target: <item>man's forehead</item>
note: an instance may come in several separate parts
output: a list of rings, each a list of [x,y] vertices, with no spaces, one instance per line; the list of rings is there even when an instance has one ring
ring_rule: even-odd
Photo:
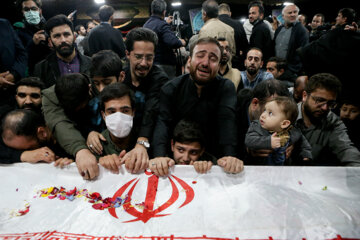
[[[127,95],[124,96],[119,98],[115,98],[108,101],[104,102],[104,105],[106,109],[109,108],[119,107],[120,108],[125,106],[129,106],[129,108],[131,104],[130,97]]]
[[[219,48],[215,43],[199,43],[201,44],[197,44],[194,48],[194,53],[200,52],[204,51],[212,53],[216,55],[220,55],[221,50]]]
[[[41,89],[37,87],[22,85],[17,88],[17,92],[21,91],[22,92],[36,92],[40,93],[41,91]]]
[[[185,143],[175,142],[175,146],[177,147],[181,147],[186,149],[187,150],[201,150],[201,144],[198,142],[191,142]]]
[[[51,33],[68,32],[72,32],[70,26],[66,25],[68,24],[64,24],[62,25],[56,26],[51,29],[50,31]]]
[[[229,44],[227,40],[223,40],[225,41],[219,41],[219,44],[224,47],[229,46]]]
[[[149,41],[142,40],[140,41],[135,41],[133,45],[133,50],[132,50],[133,52],[142,51],[148,51],[153,53],[155,49],[155,47],[153,43]]]
[[[254,57],[261,57],[262,53],[261,55],[261,52],[255,49],[251,50],[250,50],[247,55],[247,57],[251,57],[249,56]]]
[[[22,5],[23,7],[26,6],[28,7],[37,6],[35,2],[31,0],[26,1],[22,2]]]
[[[297,9],[295,5],[289,5],[291,6],[287,6],[285,9],[285,13],[289,13],[295,11],[297,11]]]

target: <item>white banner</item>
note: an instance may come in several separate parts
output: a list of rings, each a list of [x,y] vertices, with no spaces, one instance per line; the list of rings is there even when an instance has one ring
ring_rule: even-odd
[[[330,167],[326,168],[316,167],[264,167],[246,166],[242,174],[225,174],[221,168],[214,166],[208,174],[197,174],[192,166],[177,166],[171,170],[169,177],[158,178],[149,172],[138,174],[130,174],[123,168],[119,175],[113,174],[102,168],[96,181],[86,181],[81,178],[74,163],[63,170],[47,164],[29,164],[21,163],[12,165],[0,165],[0,239],[227,239],[360,239],[360,168]]]

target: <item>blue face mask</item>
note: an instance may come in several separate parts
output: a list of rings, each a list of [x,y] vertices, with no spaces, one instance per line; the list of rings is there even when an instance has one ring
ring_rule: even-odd
[[[25,19],[29,24],[36,25],[40,23],[40,15],[38,11],[34,11],[30,10],[31,11],[28,11],[24,13]]]

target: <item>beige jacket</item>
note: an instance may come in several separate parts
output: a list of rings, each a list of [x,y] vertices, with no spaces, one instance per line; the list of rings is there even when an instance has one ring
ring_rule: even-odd
[[[236,91],[237,91],[238,86],[241,80],[241,74],[239,70],[235,68],[232,68],[228,63],[228,68],[229,68],[228,72],[224,75],[221,77],[226,78],[230,80],[234,83]]]
[[[200,30],[199,35],[199,39],[202,38],[206,37],[221,38],[225,38],[228,42],[232,51],[232,55],[234,56],[236,52],[236,49],[234,36],[234,32],[233,28],[219,20],[218,18],[212,18],[208,20],[207,20],[203,26]]]

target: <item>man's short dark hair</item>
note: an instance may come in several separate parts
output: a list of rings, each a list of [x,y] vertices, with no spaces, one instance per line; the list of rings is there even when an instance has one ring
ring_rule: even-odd
[[[274,101],[275,101],[280,108],[281,110],[284,114],[286,118],[286,120],[288,120],[292,123],[290,124],[294,124],[297,119],[298,115],[298,108],[296,102],[292,99],[294,98],[283,96],[279,96],[269,101],[269,102]]]
[[[202,5],[202,10],[207,14],[205,15],[209,18],[216,18],[218,17],[219,7],[218,3],[214,0],[206,0]]]
[[[80,106],[84,103],[89,100],[90,96],[89,95],[89,87],[90,81],[88,77],[84,74],[78,73],[74,73],[65,75],[64,75],[57,79],[55,86],[55,92],[61,106],[64,108],[65,112],[73,112]]]
[[[199,38],[195,43],[190,46],[190,57],[193,57],[193,51],[196,45],[204,44],[208,43],[212,43],[216,45],[217,45],[220,50],[220,53],[222,53],[222,48],[217,39],[210,37],[205,37],[203,38]]]
[[[100,76],[103,77],[107,77],[114,76],[119,79],[120,73],[122,70],[122,63],[120,58],[116,53],[111,50],[101,50],[92,56],[91,60],[92,64],[90,70],[90,77]]]
[[[205,143],[205,138],[203,133],[202,132],[199,124],[195,122],[187,120],[182,120],[180,121],[179,121],[174,130],[173,135],[173,140],[174,144],[177,142],[184,144],[188,144],[192,143],[197,142],[202,146],[200,147],[204,147]]]
[[[45,126],[45,121],[42,115],[35,112],[35,111],[24,109],[19,109],[9,112],[4,118],[2,124],[2,134],[5,134],[5,131],[11,131],[14,135],[19,136],[32,137],[36,137],[37,135],[37,131],[38,127]]]
[[[249,11],[251,7],[258,7],[259,11],[259,14],[264,14],[264,9],[263,2],[258,0],[254,0],[256,1],[251,1],[248,5],[248,9]]]
[[[56,27],[64,25],[68,25],[70,28],[72,32],[74,32],[73,23],[67,18],[68,17],[62,14],[60,14],[51,18],[46,22],[45,29],[46,33],[50,36],[50,33],[54,27]]]
[[[75,32],[78,33],[81,31],[81,27],[85,27],[84,26],[80,24],[75,27]]]
[[[226,3],[221,3],[219,6],[219,12],[226,12],[230,13],[231,11],[230,6]]]
[[[162,16],[164,11],[166,11],[167,5],[165,1],[163,0],[153,0],[151,4],[151,14],[154,15]]]
[[[342,17],[346,17],[347,18],[346,20],[346,24],[352,24],[352,22],[354,22],[356,17],[356,13],[354,9],[350,8],[342,8],[344,9],[340,9],[339,12],[340,13],[342,14]]]
[[[136,108],[135,107],[135,96],[133,91],[126,85],[123,83],[117,82],[106,86],[100,94],[99,99],[100,97],[100,109],[105,112],[105,103],[111,100],[121,98],[125,96],[129,96],[131,104],[132,109]]]
[[[134,43],[137,41],[141,41],[150,42],[154,44],[154,48],[156,48],[158,42],[158,38],[156,33],[155,32],[151,30],[146,28],[140,27],[141,28],[136,28],[131,30],[126,36],[125,45],[128,52],[131,52],[133,49]]]
[[[109,21],[110,17],[114,14],[114,10],[115,11],[113,7],[108,5],[104,5],[102,6],[101,6],[98,13],[99,17],[102,22],[106,22]]]
[[[317,13],[319,14],[315,14],[314,16],[319,17],[321,17],[322,21],[321,19],[322,23],[325,23],[325,16],[321,13]]]
[[[41,90],[43,90],[45,88],[45,84],[39,79],[41,78],[35,77],[27,77],[29,78],[24,78],[17,82],[16,85],[16,89],[20,86],[26,86],[30,87],[39,88]]]
[[[261,102],[259,103],[264,104],[266,102],[268,98],[276,94],[278,96],[290,96],[290,94],[287,87],[280,81],[275,79],[270,79],[261,82],[255,86],[252,92],[252,98],[256,98]]]
[[[22,11],[22,3],[28,1],[33,1],[37,6],[37,7],[41,9],[42,7],[42,1],[40,0],[18,0],[17,2],[16,0],[16,5],[19,10]]]
[[[272,57],[267,61],[270,62],[275,62],[276,64],[276,68],[278,71],[282,69],[286,70],[287,64],[286,65],[286,60],[282,58],[278,57]]]
[[[311,94],[313,92],[317,89],[324,89],[328,91],[332,92],[336,94],[336,96],[339,96],[341,91],[341,83],[337,77],[329,73],[318,73],[309,78],[308,82],[305,87],[305,90],[307,94]]]

